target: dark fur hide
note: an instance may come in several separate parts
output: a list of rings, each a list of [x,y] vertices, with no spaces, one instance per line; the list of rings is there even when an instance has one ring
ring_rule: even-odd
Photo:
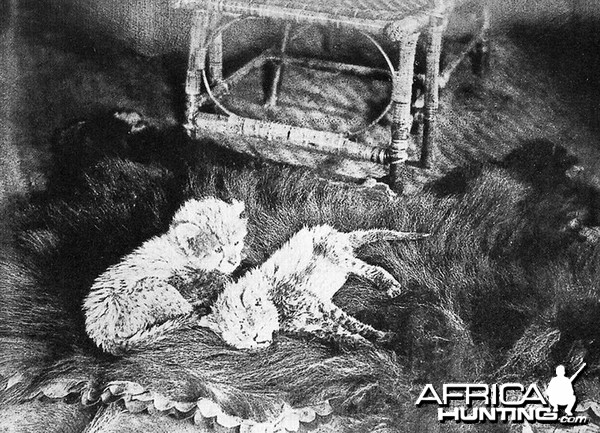
[[[23,219],[18,259],[9,260],[0,289],[11,307],[0,312],[0,373],[6,378],[23,370],[27,380],[2,396],[5,402],[18,401],[45,381],[74,376],[101,386],[111,380],[131,380],[174,397],[190,400],[209,395],[234,414],[262,419],[282,401],[299,405],[330,397],[337,414],[362,418],[361,430],[391,416],[399,430],[414,400],[406,388],[411,381],[472,381],[498,377],[545,377],[556,362],[566,362],[575,339],[585,346],[588,364],[597,365],[599,350],[582,329],[593,329],[599,318],[598,276],[595,270],[600,263],[600,247],[580,241],[576,233],[563,230],[570,213],[587,204],[576,198],[578,189],[560,172],[552,183],[534,182],[508,159],[504,167],[484,166],[458,173],[462,186],[456,188],[457,173],[433,185],[430,192],[393,201],[350,185],[333,184],[317,179],[308,171],[256,162],[202,143],[194,153],[185,139],[182,146],[192,155],[186,163],[163,162],[160,152],[145,152],[128,145],[136,137],[125,137],[116,157],[105,158],[100,151],[68,174],[79,181],[51,180],[50,194],[34,198]],[[119,359],[100,354],[85,337],[79,305],[95,276],[150,236],[164,231],[175,208],[188,197],[207,195],[244,200],[250,221],[245,267],[259,264],[301,226],[327,223],[343,231],[377,227],[433,233],[428,241],[397,245],[382,244],[365,247],[359,252],[360,258],[388,269],[406,288],[406,294],[391,302],[366,282],[353,277],[333,300],[366,323],[398,333],[393,353],[380,350],[348,350],[280,335],[271,348],[253,353],[229,349],[213,334],[192,324],[156,343]],[[161,132],[145,129],[149,149],[157,149],[166,141]],[[540,335],[555,331],[563,337],[539,348]],[[52,181],[70,185],[68,189],[52,187]],[[566,314],[578,316],[575,324],[564,319]],[[64,157],[77,160],[73,150]]]
[[[78,405],[59,402],[50,403],[44,402],[32,402],[25,405],[0,407],[0,430],[4,432],[16,432],[20,431],[30,433],[78,433],[82,432],[92,419],[94,414],[94,410],[82,410]]]

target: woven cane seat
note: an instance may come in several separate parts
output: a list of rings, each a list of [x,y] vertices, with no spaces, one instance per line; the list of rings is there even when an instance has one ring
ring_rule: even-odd
[[[349,27],[374,33],[385,31],[390,38],[394,40],[398,39],[403,33],[416,31],[428,22],[428,17],[433,14],[437,14],[443,2],[436,0],[301,0],[294,1],[283,0],[172,0],[173,7],[213,10],[224,14],[263,17],[300,22],[315,23],[340,27]]]

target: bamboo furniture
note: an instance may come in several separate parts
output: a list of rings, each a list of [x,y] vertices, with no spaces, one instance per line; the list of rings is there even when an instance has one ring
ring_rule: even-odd
[[[454,4],[453,0],[181,0],[172,0],[172,7],[194,9],[190,40],[190,49],[186,83],[187,107],[187,129],[193,137],[212,134],[237,135],[259,139],[266,139],[389,165],[390,183],[397,188],[401,188],[413,120],[411,109],[415,59],[418,37],[423,32],[426,36],[426,69],[422,99],[423,111],[418,117],[424,122],[421,155],[421,166],[430,167],[436,160],[436,114],[438,107],[438,91],[458,63],[449,63],[449,69],[440,75],[440,56],[443,30]],[[266,99],[265,106],[273,106],[277,103],[278,89],[283,63],[294,63],[316,68],[345,71],[367,76],[377,72],[389,75],[392,82],[391,98],[387,109],[371,123],[379,122],[388,111],[391,119],[391,141],[378,146],[369,146],[355,140],[352,132],[344,134],[318,130],[276,122],[242,117],[231,112],[220,103],[218,97],[224,94],[247,74],[268,61],[274,62],[277,66]],[[292,23],[306,24],[358,30],[374,43],[386,60],[389,71],[316,59],[296,58],[285,55]],[[257,17],[283,20],[286,24],[281,46],[267,50],[227,77],[223,77],[222,31],[236,21],[248,17]],[[374,38],[384,36],[396,45],[398,59],[395,66]],[[211,114],[201,110],[203,106],[212,103],[223,114]],[[487,30],[487,20],[483,26]],[[480,37],[473,40],[484,40]]]

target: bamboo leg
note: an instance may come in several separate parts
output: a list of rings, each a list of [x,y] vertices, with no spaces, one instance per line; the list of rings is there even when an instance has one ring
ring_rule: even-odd
[[[421,163],[423,167],[428,168],[433,166],[437,158],[439,150],[436,142],[437,136],[436,119],[439,103],[439,77],[442,36],[444,27],[442,19],[437,17],[430,17],[430,26],[427,37],[426,71],[425,84],[424,118],[422,152],[421,153]]]
[[[291,23],[286,23],[283,37],[280,49],[280,59],[276,63],[275,70],[269,93],[267,100],[265,104],[266,107],[273,107],[277,104],[278,92],[281,82],[284,63],[285,50],[286,50],[288,42],[291,29]]]
[[[389,154],[390,166],[390,185],[398,190],[402,190],[402,185],[405,175],[405,162],[408,158],[407,151],[409,145],[410,131],[412,125],[411,106],[411,101],[416,47],[419,33],[407,35],[399,41],[399,53],[398,68],[393,77],[392,104],[391,114],[392,118],[391,131],[392,140]]]
[[[202,90],[202,71],[205,67],[207,50],[205,45],[208,28],[208,14],[203,11],[196,11],[193,16],[190,37],[190,45],[185,89],[187,102],[186,113],[187,123],[188,127],[193,125],[193,120],[199,110],[198,100]]]
[[[220,30],[214,37],[210,44],[208,56],[209,56],[209,74],[211,86],[216,85],[222,81],[223,77],[223,50],[222,33]]]
[[[482,6],[482,26],[480,39],[475,48],[473,70],[476,75],[481,76],[485,75],[489,71],[490,65],[490,17],[489,6],[486,1]]]

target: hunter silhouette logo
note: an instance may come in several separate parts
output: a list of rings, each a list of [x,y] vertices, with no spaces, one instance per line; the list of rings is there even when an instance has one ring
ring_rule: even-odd
[[[566,406],[566,415],[573,416],[572,412],[576,402],[576,397],[573,388],[572,383],[587,364],[584,363],[578,370],[576,373],[569,378],[565,377],[565,368],[562,364],[556,367],[556,376],[552,378],[547,388],[546,393],[550,404],[553,408],[553,412],[558,412],[559,406]]]
[[[416,401],[417,406],[433,403],[437,404],[438,420],[442,422],[451,421],[468,423],[489,422],[505,422],[520,423],[529,422],[573,424],[588,424],[588,418],[582,415],[574,416],[573,412],[576,402],[576,396],[573,389],[573,382],[585,367],[585,363],[570,377],[565,376],[565,368],[562,364],[556,367],[556,376],[551,379],[544,393],[535,382],[527,386],[520,383],[491,384],[471,383],[457,383],[443,384],[439,393],[431,383],[426,385]],[[564,415],[560,416],[559,407],[565,407]]]

